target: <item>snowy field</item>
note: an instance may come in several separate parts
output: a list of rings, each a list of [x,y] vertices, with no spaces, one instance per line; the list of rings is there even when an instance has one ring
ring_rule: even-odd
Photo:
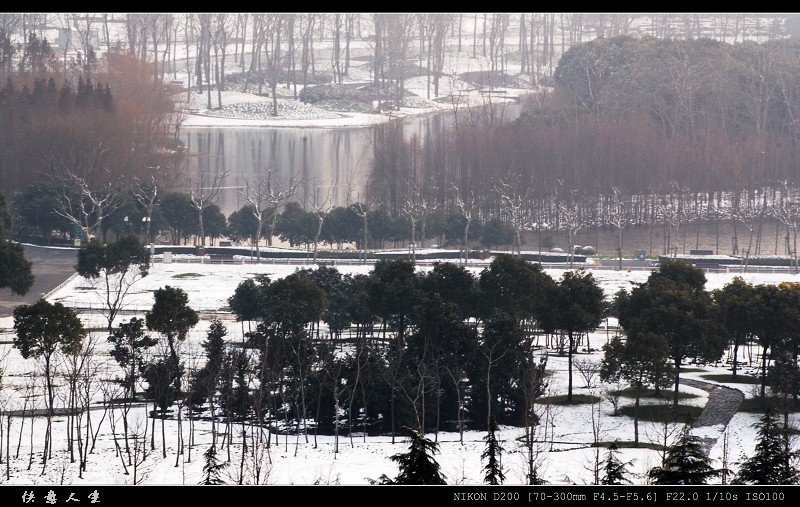
[[[322,484],[365,484],[383,474],[394,477],[398,468],[388,457],[408,449],[402,437],[393,445],[389,436],[340,437],[337,453],[333,436],[280,436],[265,453],[262,483],[291,485]],[[200,343],[205,340],[211,317],[225,318],[230,342],[241,340],[243,327],[222,312],[237,285],[245,278],[265,273],[275,280],[298,269],[298,265],[274,264],[246,264],[155,263],[148,276],[136,282],[126,300],[125,320],[152,307],[152,291],[167,285],[183,288],[189,295],[189,305],[203,314],[200,323],[181,346],[181,358],[202,354]],[[612,405],[605,399],[598,404],[541,407],[544,424],[536,429],[540,444],[540,475],[552,484],[592,484],[592,466],[596,457],[592,432],[594,415],[600,441],[633,440],[633,419],[612,414]],[[116,452],[109,425],[110,414],[100,423],[101,407],[92,418],[99,429],[95,450],[81,479],[66,450],[66,417],[55,417],[53,457],[43,475],[40,461],[45,418],[12,418],[10,478],[0,475],[0,482],[12,484],[132,484],[133,477],[126,473]],[[203,455],[210,443],[210,423],[196,421],[190,462],[188,453],[176,458],[178,422],[169,418],[165,424],[166,459],[162,455],[160,422],[155,425],[156,450],[139,467],[137,481],[147,484],[197,484],[202,479]],[[484,431],[467,431],[461,443],[458,434],[443,433],[427,435],[440,443],[440,452],[436,457],[449,484],[483,484]],[[31,373],[42,368],[35,360],[23,360],[11,344],[13,319],[0,319],[0,356],[6,369],[0,401],[0,410],[21,410],[22,396],[30,390]],[[704,428],[697,436],[719,438],[711,453],[715,466],[722,466],[723,434],[727,432],[729,467],[735,470],[742,453],[753,453],[757,414],[738,413],[727,427]],[[524,434],[521,428],[502,427],[499,433],[505,451],[502,458],[508,484],[525,484],[525,450],[517,440]],[[91,282],[76,275],[47,298],[75,308],[99,307],[101,300]],[[592,270],[607,296],[646,279],[650,272]],[[656,450],[623,448],[622,459],[630,462],[630,480],[643,484],[647,470],[661,461]],[[100,378],[114,377],[117,365],[109,356],[104,332],[93,333],[97,344],[94,357]],[[547,366],[551,372],[549,394],[566,393],[566,357],[549,355]],[[640,422],[640,442],[653,443],[663,439],[664,428],[656,423]],[[236,439],[230,447],[231,463],[222,473],[226,482],[236,482],[241,445]],[[744,275],[744,279],[753,283],[776,283],[786,280],[796,281],[796,275]],[[681,386],[681,390],[697,396],[681,402],[703,406],[708,395],[702,390]],[[106,324],[102,314],[85,312],[80,315],[88,327],[101,328]],[[590,335],[591,348],[599,349],[613,333],[603,328]],[[708,274],[707,290],[723,287],[734,275]],[[729,373],[723,365],[682,374],[682,378],[702,379],[704,373]],[[134,407],[129,420],[139,429],[148,422],[144,407]],[[574,383],[576,394],[601,393],[599,384],[588,389],[576,371]],[[343,273],[368,273],[372,266],[336,266]],[[576,358],[600,361],[600,352],[582,352]],[[729,384],[751,398],[752,385]],[[551,277],[559,280],[564,270],[546,270]],[[483,263],[468,266],[477,274],[487,265]],[[188,442],[189,424],[185,419],[181,430]],[[622,398],[623,405],[634,400]],[[227,459],[227,449],[219,454]],[[118,434],[122,424],[116,420]],[[34,457],[31,463],[30,441]]]

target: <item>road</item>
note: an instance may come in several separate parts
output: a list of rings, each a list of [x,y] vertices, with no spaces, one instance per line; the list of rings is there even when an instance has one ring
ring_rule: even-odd
[[[7,317],[12,315],[15,307],[22,304],[31,304],[43,297],[72,275],[75,271],[76,257],[77,253],[76,249],[62,248],[53,248],[25,245],[25,257],[33,263],[32,270],[34,277],[34,284],[25,296],[14,295],[9,289],[0,289],[0,317]]]

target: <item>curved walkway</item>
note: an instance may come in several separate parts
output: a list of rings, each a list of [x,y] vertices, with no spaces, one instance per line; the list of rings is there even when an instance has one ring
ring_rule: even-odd
[[[24,244],[25,256],[32,264],[32,273],[34,277],[33,285],[26,295],[20,295],[12,294],[9,288],[0,289],[0,317],[10,317],[17,305],[34,303],[47,295],[75,273],[75,266],[77,259],[77,250],[69,248],[54,248]]]
[[[707,455],[715,444],[729,422],[738,409],[744,399],[744,394],[739,390],[708,382],[691,379],[681,379],[681,383],[687,386],[704,390],[709,393],[709,398],[702,412],[692,424],[692,428],[696,428],[722,425],[722,429],[716,437],[703,437],[703,442]]]

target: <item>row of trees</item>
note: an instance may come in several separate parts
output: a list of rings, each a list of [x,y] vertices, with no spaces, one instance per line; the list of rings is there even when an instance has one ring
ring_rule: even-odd
[[[321,430],[339,428],[335,410],[347,398],[347,424],[374,427],[382,421],[394,435],[399,424],[423,430],[454,425],[462,430],[469,424],[486,428],[492,415],[504,423],[524,424],[531,397],[541,386],[544,365],[533,357],[540,330],[565,336],[560,350],[571,357],[582,334],[598,325],[603,313],[603,294],[590,274],[569,274],[557,283],[535,265],[509,255],[500,255],[477,280],[466,268],[449,263],[438,264],[427,274],[415,274],[412,261],[380,261],[370,275],[342,276],[335,268],[321,267],[313,271],[302,271],[273,282],[265,278],[242,281],[229,303],[240,321],[257,322],[256,330],[245,332],[248,344],[259,352],[259,370],[272,385],[268,392],[281,393],[282,403],[273,402],[279,414],[287,405],[284,396],[294,396],[296,406],[291,407],[291,419],[303,420],[308,414],[304,390],[313,391],[318,402],[316,420]],[[347,338],[356,349],[343,355],[328,356],[324,343],[313,339],[319,333],[320,323],[326,324],[332,338]],[[292,368],[293,376],[285,375],[286,368]],[[579,312],[575,318],[565,317],[573,312]]]
[[[516,50],[524,55],[526,71],[533,75],[540,67],[552,66],[555,52],[552,39],[556,26],[554,14],[519,14],[519,43],[514,47],[506,44],[506,37],[514,32],[511,28],[512,15],[507,13],[474,15],[442,13],[155,13],[148,14],[132,13],[119,15],[83,13],[26,14],[4,14],[0,26],[7,39],[8,64],[0,52],[0,62],[11,67],[12,58],[22,69],[31,52],[21,50],[17,56],[12,38],[36,36],[38,27],[54,24],[64,33],[64,56],[77,53],[80,61],[90,60],[99,51],[124,53],[151,67],[154,82],[162,83],[171,73],[174,78],[182,62],[189,76],[188,86],[206,94],[207,108],[222,107],[222,91],[230,79],[229,74],[238,70],[237,81],[246,92],[251,85],[261,95],[267,86],[270,94],[276,101],[276,89],[283,83],[298,98],[298,87],[321,82],[341,83],[355,58],[369,55],[371,80],[380,102],[396,105],[402,96],[402,79],[416,72],[425,72],[429,76],[428,95],[439,96],[439,80],[445,77],[444,58],[449,52],[466,50],[471,44],[473,57],[480,56],[491,62],[491,71],[506,68],[510,52]],[[124,38],[113,41],[111,27],[116,20],[125,24]],[[326,50],[324,66],[319,57],[320,49]],[[542,47],[550,58],[543,58],[537,49]],[[462,34],[472,24],[472,37]]]
[[[207,204],[202,211],[204,234],[213,240],[223,237],[253,245],[265,241],[270,245],[275,237],[294,246],[317,246],[322,243],[339,248],[346,244],[355,244],[362,248],[365,236],[372,248],[382,248],[389,242],[403,244],[414,242],[423,247],[427,240],[435,244],[462,244],[465,236],[466,219],[462,213],[431,212],[423,217],[411,213],[392,218],[383,208],[371,210],[366,205],[360,204],[306,211],[296,201],[285,203],[281,212],[276,213],[277,206],[258,210],[251,203],[225,217],[215,203]],[[105,216],[100,238],[107,239],[136,233],[146,241],[154,240],[153,232],[165,231],[173,244],[185,243],[199,234],[198,211],[189,194],[171,192],[158,196],[150,211],[133,190],[121,199],[118,207]],[[14,199],[15,226],[17,235],[22,237],[39,236],[48,242],[54,230],[71,237],[74,226],[60,211],[65,189],[48,185],[30,187]],[[488,248],[515,245],[519,241],[511,225],[496,218],[484,223],[479,220],[471,220],[467,245],[476,240]],[[68,194],[77,200],[79,192],[76,188]],[[366,237],[364,227],[368,212]]]
[[[765,219],[779,220],[793,236],[797,221],[797,144],[794,120],[799,103],[795,77],[799,70],[794,38],[732,44],[706,39],[657,39],[649,37],[617,36],[572,45],[558,63],[552,86],[525,98],[522,113],[518,121],[502,123],[495,118],[503,106],[487,99],[484,109],[491,114],[469,116],[470,122],[454,107],[453,124],[424,140],[406,139],[397,124],[382,128],[376,142],[368,187],[369,202],[398,216],[407,201],[425,202],[443,209],[457,209],[460,202],[472,196],[480,217],[498,217],[518,228],[533,230],[539,227],[570,229],[569,216],[559,210],[572,209],[579,227],[662,222],[678,230],[681,223],[714,219],[733,219],[752,231]]]

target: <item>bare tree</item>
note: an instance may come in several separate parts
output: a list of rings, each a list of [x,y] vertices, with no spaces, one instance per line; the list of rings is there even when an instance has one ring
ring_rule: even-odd
[[[619,259],[619,270],[622,270],[623,235],[623,231],[630,219],[630,209],[626,204],[622,193],[618,187],[612,187],[613,199],[609,208],[608,219],[611,224],[618,229],[618,246],[617,251]]]
[[[446,46],[447,46],[445,39],[454,22],[454,14],[450,13],[427,13],[422,15],[424,20],[424,24],[422,28],[426,37],[420,39],[426,39],[428,47],[426,54],[427,82],[427,98],[431,99],[431,77],[433,81],[434,98],[439,96],[439,86],[444,66]]]
[[[786,227],[785,247],[786,251],[791,257],[795,273],[798,272],[797,242],[798,222],[800,219],[800,197],[794,189],[789,185],[787,181],[783,181],[780,196],[780,201],[774,206],[773,211],[774,216]]]
[[[61,357],[62,368],[68,389],[65,394],[67,398],[65,403],[68,413],[66,420],[67,429],[66,434],[67,440],[66,444],[70,457],[70,463],[75,463],[75,452],[77,443],[78,457],[80,461],[79,470],[84,470],[83,453],[83,445],[81,429],[81,417],[88,409],[88,405],[81,405],[81,399],[82,383],[86,376],[85,371],[89,366],[94,350],[95,338],[90,334],[81,345],[70,350]]]
[[[302,81],[303,89],[305,89],[308,83],[308,75],[309,67],[313,67],[313,33],[315,25],[320,17],[325,15],[318,13],[305,13],[300,19],[298,26],[301,36],[301,63]],[[305,95],[303,95],[303,102],[307,100]]]
[[[426,218],[434,211],[438,208],[439,204],[426,196],[431,195],[435,195],[435,185],[430,185],[430,187],[423,189],[415,177],[411,175],[406,197],[402,205],[401,211],[408,217],[411,225],[410,238],[410,242],[412,254],[412,260],[415,262],[417,237],[417,224],[422,225],[421,240],[424,247]]]
[[[359,200],[349,204],[349,208],[358,216],[362,218],[363,222],[363,250],[362,248],[363,255],[361,260],[362,264],[366,264],[367,260],[368,238],[369,238],[368,231],[368,216],[371,210],[370,205],[365,202]]]
[[[225,86],[225,68],[226,50],[233,32],[236,18],[233,14],[223,13],[216,13],[213,18],[210,31],[211,43],[214,53],[214,73],[217,86],[218,109],[222,109],[222,92]]]
[[[257,263],[260,263],[260,244],[266,211],[263,207],[268,201],[270,193],[272,171],[270,168],[267,172],[267,177],[258,177],[252,185],[245,177],[245,186],[240,191],[244,199],[251,207],[251,211],[257,222],[257,228],[254,233]],[[271,239],[272,225],[270,231],[270,245]]]
[[[245,79],[243,87],[243,91],[247,93],[252,74],[255,72],[258,85],[258,94],[261,95],[263,90],[263,79],[261,74],[262,70],[261,65],[261,55],[265,40],[265,29],[266,13],[252,13],[251,47],[252,51],[250,65],[245,75]]]
[[[734,201],[730,211],[731,218],[734,220],[734,254],[738,253],[739,250],[735,224],[740,222],[749,232],[748,242],[747,247],[744,251],[743,271],[747,270],[752,249],[755,232],[762,220],[765,212],[765,208],[753,205],[749,202],[744,202],[738,193],[734,195]]]
[[[320,194],[321,187],[319,185],[315,192],[313,202],[310,204],[313,209],[312,213],[317,221],[317,227],[314,239],[314,252],[313,259],[316,263],[318,256],[318,245],[324,222],[333,205],[336,188],[334,185],[328,185],[324,198]]]
[[[171,167],[159,165],[147,165],[143,174],[141,177],[135,177],[132,186],[132,192],[135,198],[145,211],[146,216],[142,219],[145,225],[144,243],[148,243],[151,241],[151,229],[153,216],[153,212],[159,200],[159,196],[164,190],[173,186],[177,177],[177,170]]]
[[[170,43],[169,39],[172,14],[151,13],[146,15],[149,33],[152,46],[153,72],[153,77],[154,83],[159,83],[163,81],[163,70],[166,57],[166,53],[169,49]],[[165,43],[165,53],[162,57],[162,63],[159,67],[159,45],[163,40]]]
[[[273,13],[266,14],[264,30],[265,36],[265,58],[273,105],[273,116],[278,116],[277,89],[288,53],[283,54],[283,37],[288,14],[278,14]]]
[[[464,217],[465,221],[464,235],[462,240],[463,256],[463,262],[466,264],[468,260],[469,250],[469,230],[473,219],[477,217],[478,210],[483,203],[484,199],[483,195],[479,195],[474,191],[470,191],[468,194],[453,183],[452,187],[454,195],[454,200],[457,207],[457,211]]]
[[[344,65],[342,61],[344,50],[341,43],[342,35],[344,29],[346,13],[333,13],[331,19],[332,40],[333,46],[331,52],[331,67],[333,75],[333,80],[334,84],[342,84],[344,76]]]
[[[580,228],[582,224],[579,206],[578,193],[575,189],[556,191],[555,199],[561,225],[567,231],[567,250],[570,270],[573,265],[575,251],[574,246],[574,239],[577,232]],[[558,184],[563,187],[564,183],[562,179]]]
[[[211,25],[211,13],[202,13],[197,15],[197,21],[199,33],[196,56],[196,68],[195,73],[197,77],[198,91],[203,94],[203,76],[205,75],[207,98],[207,109],[212,109],[210,57],[211,51],[211,34],[212,30]]]
[[[512,178],[512,183],[507,183],[502,180],[494,186],[495,190],[499,196],[501,209],[511,223],[514,230],[514,244],[518,255],[521,255],[521,236],[520,231],[522,224],[523,213],[528,201],[527,196],[522,195],[519,190],[518,177]]]
[[[271,223],[267,235],[268,246],[272,246],[272,237],[274,233],[278,216],[278,211],[281,204],[287,201],[296,194],[297,190],[306,182],[306,178],[297,179],[292,175],[285,186],[278,181],[273,179],[275,169],[269,168],[266,171],[266,177],[259,177],[252,187],[252,194],[246,179],[246,191],[248,195],[244,199],[253,206],[253,213],[264,213],[260,203],[266,202],[272,205],[272,211]],[[263,221],[263,214],[260,218],[257,214],[255,219]]]
[[[680,186],[677,182],[673,182],[669,194],[654,198],[657,213],[661,216],[665,223],[666,230],[665,239],[665,248],[664,253],[668,255],[671,251],[676,256],[678,249],[680,226],[686,216],[685,201],[684,197],[688,189]],[[670,233],[669,235],[671,225],[675,227],[675,246],[671,246]]]
[[[211,166],[211,160],[207,158],[200,160],[197,177],[193,183],[190,175],[188,180],[190,192],[190,201],[193,207],[197,210],[198,216],[198,231],[199,247],[205,247],[205,231],[203,219],[203,211],[210,206],[220,193],[224,179],[230,171],[224,164],[224,160],[220,156],[215,163],[217,164],[221,163],[221,166],[217,165],[212,171]]]
[[[601,392],[604,399],[611,403],[613,408],[613,416],[617,416],[623,389],[625,385],[621,379],[617,379],[611,383],[604,385],[604,386]]]
[[[111,169],[112,162],[107,159],[109,152],[103,143],[108,137],[98,132],[98,141],[85,149],[75,146],[66,153],[53,153],[49,155],[52,172],[62,178],[64,191],[59,194],[60,206],[54,211],[81,229],[87,239],[94,232],[99,234],[103,232],[103,221],[121,206],[123,191],[128,176],[119,171]]]
[[[586,383],[586,389],[593,389],[595,386],[595,380],[597,379],[600,372],[600,363],[587,358],[588,359],[579,359],[575,361],[575,365],[579,373]]]
[[[152,451],[147,446],[147,435],[148,427],[147,422],[137,418],[131,426],[131,439],[133,443],[132,464],[133,474],[132,483],[135,485],[140,483],[148,477],[152,468],[145,465]]]
[[[70,16],[71,26],[67,27],[73,29],[77,35],[80,43],[80,48],[77,48],[79,53],[86,60],[90,59],[90,55],[94,54],[93,44],[98,40],[98,29],[97,25],[100,21],[99,16],[94,13],[85,13],[74,13]],[[84,68],[90,68],[87,64]],[[67,34],[71,34],[71,29]],[[71,39],[67,45],[69,47]]]

